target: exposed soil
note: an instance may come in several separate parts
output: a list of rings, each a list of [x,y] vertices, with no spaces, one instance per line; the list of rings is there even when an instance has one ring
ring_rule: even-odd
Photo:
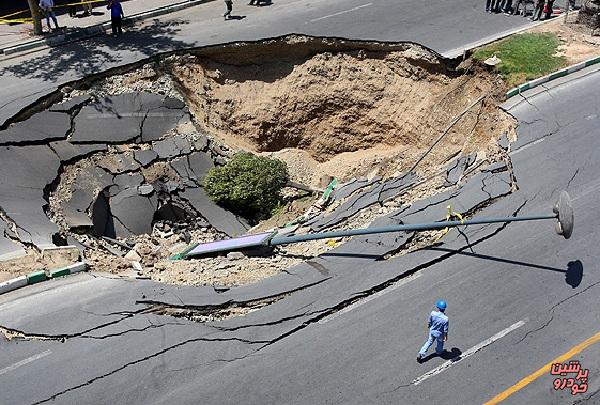
[[[561,45],[556,56],[564,56],[567,60],[568,65],[575,64],[594,57],[600,55],[600,36],[591,36],[591,31],[586,27],[571,22],[566,24],[564,17],[560,16],[551,21],[538,26],[527,31],[537,33],[548,32],[553,33],[558,36],[559,40],[561,41]],[[574,20],[570,16],[568,21]]]
[[[71,95],[90,94],[95,97],[132,92],[152,92],[185,100],[195,123],[165,136],[204,134],[218,145],[225,145],[231,150],[247,150],[276,157],[287,162],[292,180],[318,187],[322,175],[334,175],[340,183],[352,177],[380,175],[390,177],[413,170],[427,180],[383,204],[368,208],[333,229],[364,226],[401,205],[432,195],[445,189],[441,175],[450,160],[460,154],[477,153],[477,161],[495,162],[503,156],[497,140],[504,135],[515,139],[513,118],[498,108],[507,88],[497,75],[472,67],[455,71],[434,53],[415,45],[359,45],[341,41],[289,37],[281,41],[210,48],[189,55],[172,57],[98,82],[85,91],[76,91]],[[124,144],[111,146],[108,151],[86,156],[64,168],[60,181],[49,197],[49,214],[60,230],[86,247],[85,259],[93,270],[147,277],[157,281],[181,284],[241,285],[267,278],[309,258],[331,249],[345,240],[321,240],[288,246],[265,257],[226,256],[186,261],[170,261],[170,256],[184,249],[188,239],[201,243],[223,238],[221,234],[211,227],[189,223],[189,227],[175,228],[176,224],[157,221],[150,235],[138,235],[111,242],[88,234],[73,233],[66,227],[63,209],[70,201],[81,172],[96,167],[104,167],[114,172],[119,171],[111,157],[115,154],[130,156],[134,149],[143,149],[150,146]],[[252,231],[261,231],[281,226],[308,211],[332,210],[335,206],[324,206],[313,196],[297,200],[282,208],[274,217],[259,224]],[[159,178],[183,181],[165,161],[158,161],[139,170],[148,184]],[[31,271],[43,264],[34,255],[21,263]],[[96,195],[101,185],[86,184]],[[216,153],[213,158],[224,160],[228,156]]]
[[[448,72],[434,55],[418,46],[401,51],[383,52],[379,51],[325,52],[302,58],[281,60],[280,55],[265,56],[263,64],[231,64],[201,56],[183,65],[175,65],[173,71],[180,83],[200,126],[233,147],[260,152],[267,152],[289,163],[293,178],[315,185],[322,174],[332,175],[342,180],[361,174],[388,174],[408,169],[444,130],[449,123],[475,100],[483,96],[483,100],[452,128],[434,153],[418,167],[424,171],[458,151],[469,152],[486,149],[489,143],[512,129],[513,120],[496,107],[505,92],[504,85],[495,75],[485,72],[460,74]]]

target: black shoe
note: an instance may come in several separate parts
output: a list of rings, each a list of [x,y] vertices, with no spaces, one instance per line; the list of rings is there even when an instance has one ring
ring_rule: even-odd
[[[421,356],[419,354],[416,360],[418,362],[416,363],[422,364],[423,360]]]

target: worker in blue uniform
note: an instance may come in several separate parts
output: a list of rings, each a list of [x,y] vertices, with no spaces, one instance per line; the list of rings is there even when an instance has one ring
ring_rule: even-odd
[[[449,319],[445,312],[447,305],[446,301],[442,300],[438,300],[436,304],[436,310],[432,311],[428,319],[429,337],[420,350],[417,358],[417,362],[421,363],[426,353],[433,343],[437,340],[436,349],[436,354],[441,355],[443,352],[444,343],[448,337]]]

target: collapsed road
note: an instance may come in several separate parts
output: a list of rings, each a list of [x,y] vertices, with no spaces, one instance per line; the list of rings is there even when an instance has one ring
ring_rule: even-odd
[[[352,180],[340,188],[339,204],[305,225],[317,229],[350,225],[368,210],[398,193],[406,198],[388,206],[371,226],[445,219],[448,204],[467,217],[519,215],[550,211],[560,189],[568,189],[577,213],[576,233],[566,244],[548,224],[496,224],[451,231],[440,239],[439,235],[419,234],[360,236],[263,281],[221,291],[212,287],[177,286],[91,274],[21,290],[2,298],[0,319],[3,335],[13,340],[0,340],[7,361],[1,367],[3,396],[10,403],[78,403],[95,401],[145,403],[266,403],[378,403],[431,401],[456,403],[483,402],[550,359],[549,347],[563,353],[599,323],[595,311],[580,317],[581,309],[594,305],[599,278],[593,270],[598,258],[593,247],[599,221],[592,213],[598,193],[596,147],[598,73],[592,73],[528,98],[508,111],[518,120],[517,137],[505,141],[497,132],[494,159],[461,156],[444,162],[439,179],[448,189],[431,196],[407,198],[424,174],[390,176],[384,179]],[[445,360],[432,358],[423,370],[413,360],[423,336],[418,334],[434,296],[447,296],[453,323],[449,354],[474,353],[437,376],[435,386],[421,376]],[[515,401],[554,401],[557,394],[541,382]],[[516,324],[505,337],[486,346],[477,344]],[[586,358],[591,373],[599,373],[597,351]],[[36,376],[37,384],[22,390],[21,380]],[[475,329],[473,320],[483,320]],[[350,210],[340,208],[349,201]]]

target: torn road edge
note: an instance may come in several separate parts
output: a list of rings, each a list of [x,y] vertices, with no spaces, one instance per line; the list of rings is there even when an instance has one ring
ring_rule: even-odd
[[[87,271],[88,266],[85,261],[81,261],[68,266],[52,270],[46,272],[42,270],[30,273],[29,274],[12,279],[0,283],[0,294],[3,294],[25,286],[56,278],[78,273],[83,271]]]

